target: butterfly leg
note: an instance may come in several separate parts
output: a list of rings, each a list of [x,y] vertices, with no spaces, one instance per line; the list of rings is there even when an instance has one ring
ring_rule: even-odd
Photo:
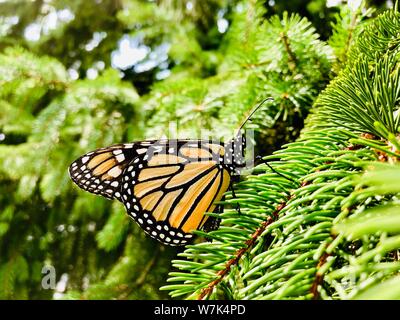
[[[237,197],[235,193],[235,191],[231,182],[229,189],[230,187],[231,193],[232,191],[232,195],[234,198],[238,198]],[[236,208],[236,209],[239,215],[240,214],[241,214],[240,208],[240,204],[238,202]]]
[[[218,229],[220,225],[220,219],[218,218],[213,217],[209,217],[205,223],[203,229],[206,232],[210,232]],[[217,207],[218,213],[222,213],[223,211],[224,210],[218,211],[220,210],[219,207]]]
[[[215,217],[209,217],[205,223],[203,227],[203,230],[207,233],[218,229],[220,225],[220,219]],[[223,213],[223,208],[224,208],[222,204],[218,204],[215,209],[214,212],[219,213],[217,214]],[[212,238],[207,238],[208,243],[209,242],[212,242]],[[224,196],[222,199],[223,202],[224,198]]]

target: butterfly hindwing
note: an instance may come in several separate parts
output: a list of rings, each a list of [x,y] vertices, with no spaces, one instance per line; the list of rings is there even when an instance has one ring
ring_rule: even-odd
[[[172,245],[185,245],[193,236],[192,231],[202,227],[207,218],[204,213],[208,211],[213,211],[215,202],[220,200],[224,192],[228,189],[230,181],[230,174],[219,162],[222,149],[216,145],[207,144],[199,141],[185,141],[185,144],[173,141],[169,143],[155,144],[149,148],[148,153],[144,156],[140,156],[131,162],[124,171],[122,179],[121,200],[124,204],[128,212],[135,220],[149,235],[165,244]]]

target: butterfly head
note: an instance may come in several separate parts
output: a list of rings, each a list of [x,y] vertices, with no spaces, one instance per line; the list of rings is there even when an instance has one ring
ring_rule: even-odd
[[[246,167],[245,151],[246,147],[246,140],[245,136],[242,132],[243,128],[247,122],[251,118],[253,114],[263,106],[265,102],[274,100],[271,98],[266,98],[259,103],[250,113],[244,120],[239,128],[235,137],[228,145],[226,149],[226,154],[228,154],[233,165],[233,170],[235,174],[240,175],[242,169]]]

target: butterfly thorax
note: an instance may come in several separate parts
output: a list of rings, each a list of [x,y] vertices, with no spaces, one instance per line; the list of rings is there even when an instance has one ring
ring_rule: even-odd
[[[242,169],[245,168],[246,164],[245,154],[246,144],[245,135],[239,134],[233,139],[225,144],[225,160],[224,158],[225,163],[230,164],[230,163],[233,165],[228,166],[232,174],[236,175],[240,175]]]

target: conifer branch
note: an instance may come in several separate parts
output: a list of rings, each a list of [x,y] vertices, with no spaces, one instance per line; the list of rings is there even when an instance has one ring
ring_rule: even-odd
[[[293,73],[295,71],[297,63],[297,59],[290,45],[288,36],[287,35],[285,32],[281,32],[280,35],[281,38],[283,42],[285,50],[288,55],[289,60],[288,62],[288,66],[290,70]]]
[[[268,217],[265,221],[261,223],[260,227],[255,230],[255,231],[247,241],[245,241],[245,247],[240,249],[235,252],[234,257],[227,261],[224,268],[217,273],[217,278],[210,282],[206,287],[202,289],[197,299],[202,300],[210,294],[213,290],[224,278],[228,274],[232,267],[232,266],[236,266],[244,254],[252,249],[258,239],[268,226],[272,223],[278,219],[280,211],[284,209],[287,203],[292,197],[292,195],[287,197],[287,201],[282,203],[278,205],[275,211],[273,211],[272,215]]]
[[[349,299],[385,297],[398,298],[399,274],[400,224],[398,197],[400,193],[399,142],[400,63],[398,57],[400,21],[398,6],[360,24],[369,15],[363,10],[354,14],[343,9],[338,17],[333,36],[328,42],[321,40],[310,22],[296,14],[273,15],[268,20],[264,7],[253,1],[227,10],[229,26],[225,33],[195,32],[199,26],[172,5],[167,8],[156,2],[133,1],[117,17],[139,39],[138,45],[146,44],[152,57],[154,43],[169,45],[162,64],[170,77],[157,81],[158,67],[140,74],[140,81],[151,78],[138,95],[132,85],[109,67],[109,58],[104,59],[104,69],[93,61],[102,61],[103,42],[110,40],[114,49],[116,38],[109,33],[92,52],[81,46],[85,59],[74,49],[67,62],[82,61],[82,66],[60,63],[55,49],[53,57],[39,56],[9,43],[0,58],[0,202],[3,206],[0,215],[0,298],[51,298],[54,292],[41,290],[40,277],[32,277],[44,261],[50,261],[58,271],[68,272],[68,284],[64,299],[157,299],[166,297],[158,289],[163,284],[171,259],[173,268],[164,287],[172,297],[207,299]],[[154,252],[154,244],[139,228],[131,230],[122,206],[76,190],[69,181],[66,168],[75,158],[95,148],[167,134],[166,129],[171,122],[179,124],[179,137],[201,138],[198,130],[205,127],[214,138],[231,135],[239,118],[264,96],[272,96],[274,101],[254,115],[246,125],[255,130],[258,153],[273,161],[272,169],[261,165],[235,186],[236,196],[226,195],[221,205],[226,205],[224,212],[209,214],[220,219],[220,227],[209,232],[197,231],[212,242],[196,241],[177,254],[173,247]],[[73,80],[75,70],[82,78],[89,65],[98,71],[97,78]],[[196,4],[189,15],[201,19]],[[31,44],[42,54],[43,41]],[[233,209],[239,203],[242,215]],[[52,42],[52,47],[62,43]]]
[[[153,256],[151,258],[145,266],[142,272],[135,282],[135,285],[136,287],[141,286],[144,284],[149,273],[157,262],[157,260],[159,256],[160,251],[159,247],[157,247],[154,252]]]
[[[129,285],[125,286],[125,290],[124,293],[119,296],[119,299],[126,299],[131,294],[133,290],[137,290],[140,287],[145,283],[148,276],[151,273],[152,269],[157,262],[160,256],[160,247],[156,247],[156,248],[152,256],[148,262],[147,262],[139,276],[136,278],[135,282]]]

